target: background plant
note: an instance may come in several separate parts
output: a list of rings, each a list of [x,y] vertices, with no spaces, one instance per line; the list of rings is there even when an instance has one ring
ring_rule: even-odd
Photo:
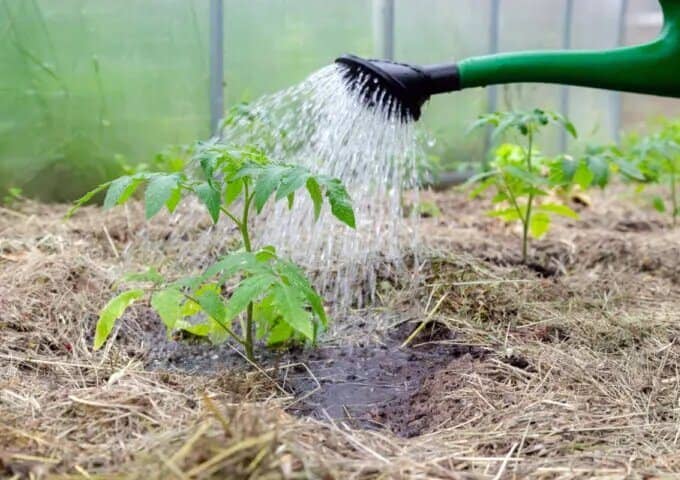
[[[632,136],[628,138],[626,149],[623,155],[631,158],[643,178],[637,179],[642,190],[646,184],[666,184],[669,191],[669,200],[659,196],[653,196],[652,203],[659,212],[670,212],[674,227],[680,214],[680,200],[678,194],[678,181],[680,181],[680,122],[664,122],[660,132],[642,137]],[[666,205],[670,201],[670,208]]]
[[[111,300],[101,311],[96,330],[94,346],[96,350],[106,342],[116,321],[131,304],[147,298],[165,325],[169,334],[180,329],[219,342],[231,337],[243,346],[249,360],[254,361],[254,346],[257,338],[265,339],[270,346],[292,340],[315,341],[320,330],[326,327],[327,319],[322,300],[298,266],[278,256],[273,245],[255,249],[250,226],[252,217],[260,213],[271,198],[275,201],[286,200],[292,209],[297,191],[305,190],[312,201],[314,218],[320,217],[325,199],[335,217],[350,227],[355,228],[355,219],[349,195],[339,180],[323,175],[316,175],[306,168],[298,165],[272,163],[261,150],[252,147],[236,148],[213,141],[192,146],[192,162],[183,172],[157,173],[142,172],[124,176],[101,185],[80,199],[69,215],[105,189],[104,209],[125,203],[142,186],[146,186],[144,196],[146,218],[152,218],[164,208],[173,212],[182,198],[189,194],[197,197],[216,224],[222,218],[233,223],[240,233],[242,249],[220,258],[200,275],[171,281],[152,269],[146,272],[125,277],[124,282],[142,285],[124,291]],[[194,165],[201,171],[197,178],[187,172]],[[203,314],[197,322],[197,314]]]
[[[496,192],[492,202],[499,207],[488,213],[507,222],[520,222],[522,226],[522,260],[526,263],[528,256],[528,237],[540,238],[548,232],[551,222],[551,216],[556,215],[578,218],[577,214],[566,205],[553,201],[535,202],[538,197],[548,197],[551,189],[566,182],[566,176],[545,175],[545,171],[550,167],[554,170],[555,165],[540,153],[536,147],[535,140],[542,128],[553,125],[566,129],[574,138],[578,135],[572,123],[559,114],[538,109],[528,112],[499,112],[482,116],[471,128],[491,127],[495,130],[492,135],[496,138],[512,132],[518,134],[524,141],[523,145],[505,144],[498,148],[490,165],[490,170],[479,175],[469,181],[479,183],[471,194],[474,198],[493,186]]]

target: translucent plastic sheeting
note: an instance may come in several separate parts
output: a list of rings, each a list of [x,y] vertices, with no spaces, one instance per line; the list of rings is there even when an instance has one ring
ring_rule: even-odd
[[[371,56],[372,52],[372,10],[370,0],[224,0],[225,28],[225,68],[227,105],[245,101],[251,101],[264,93],[271,93],[301,81],[314,71],[333,62],[335,58],[344,53],[352,53]]]
[[[416,2],[409,0],[395,0],[395,53],[397,59],[422,64],[454,61],[473,55],[485,54],[489,47],[490,2],[475,0],[423,0]],[[425,110],[423,121],[437,141],[434,151],[445,168],[451,168],[456,164],[478,162],[484,152],[484,137],[481,132],[471,135],[467,134],[469,124],[480,114],[485,112],[487,107],[487,95],[484,90],[479,89],[434,97]]]
[[[209,0],[0,0],[0,191],[12,185],[49,199],[69,199],[120,171],[119,164],[146,162],[167,144],[188,142],[209,136]],[[224,0],[225,107],[295,84],[344,52],[373,56],[373,0]],[[490,51],[491,0],[395,0],[395,59],[419,63],[431,63],[456,60]],[[488,92],[482,89],[434,97],[425,111],[424,123],[437,139],[434,152],[446,167],[482,159],[485,143],[484,132],[466,135],[467,127],[478,115],[488,110]],[[500,0],[499,51],[563,47],[565,0]],[[608,48],[616,45],[620,0],[574,0],[573,48]],[[572,87],[568,110],[582,132],[581,142],[609,140],[614,128],[611,93]],[[537,106],[560,110],[561,86],[523,85],[498,88],[498,108],[532,108]],[[623,95],[624,129],[652,116],[679,113],[678,102],[641,96]],[[651,38],[659,31],[653,20],[658,8],[657,0],[631,0],[627,29],[628,44]],[[561,137],[554,130],[540,140],[544,150],[555,151]]]
[[[114,1],[2,0],[0,4],[0,187],[21,186],[30,194],[53,200],[70,199],[119,171],[119,163],[133,164],[146,161],[166,144],[189,141],[208,134],[207,2],[200,0],[118,0]]]

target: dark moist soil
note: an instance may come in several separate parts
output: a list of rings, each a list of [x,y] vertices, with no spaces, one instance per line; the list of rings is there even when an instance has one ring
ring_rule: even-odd
[[[430,431],[456,416],[458,405],[435,400],[443,398],[462,373],[473,369],[488,356],[489,352],[480,348],[457,344],[454,332],[438,324],[428,325],[408,347],[401,349],[401,345],[418,324],[406,323],[391,330],[383,339],[383,343],[370,343],[348,346],[321,346],[317,349],[299,350],[284,352],[267,352],[259,362],[262,369],[276,368],[279,384],[296,398],[287,409],[290,413],[300,416],[307,416],[324,421],[344,422],[356,428],[376,429],[385,428],[400,436],[411,437]],[[166,339],[161,329],[154,327],[161,322],[150,319],[141,323],[148,346],[145,361],[152,370],[177,371],[200,374],[217,374],[226,370],[244,372],[250,367],[236,349],[228,345],[215,346],[203,341],[174,341]],[[439,378],[449,379],[443,383]]]

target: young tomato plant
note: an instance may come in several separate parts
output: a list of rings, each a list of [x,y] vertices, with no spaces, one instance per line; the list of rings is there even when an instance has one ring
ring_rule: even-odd
[[[254,249],[251,226],[252,217],[260,213],[271,198],[275,201],[286,200],[292,209],[297,191],[306,190],[312,202],[314,218],[319,218],[325,199],[335,217],[350,227],[355,228],[355,219],[349,195],[339,180],[322,175],[315,175],[305,167],[271,162],[260,150],[253,148],[236,149],[226,145],[212,142],[195,145],[191,164],[200,165],[200,179],[184,171],[172,173],[135,173],[101,185],[76,202],[70,215],[99,192],[106,190],[104,209],[127,202],[139,187],[146,186],[144,198],[147,219],[153,217],[165,207],[172,213],[182,198],[188,195],[196,196],[205,207],[215,224],[222,218],[236,225],[242,241],[242,249],[219,259],[200,275],[171,281],[154,270],[128,276],[124,280],[146,286],[127,290],[112,299],[102,310],[96,328],[94,346],[96,350],[106,342],[116,321],[130,305],[147,298],[167,328],[168,334],[181,330],[219,342],[230,337],[242,345],[249,360],[254,361],[254,348],[257,339],[265,339],[270,346],[296,340],[314,342],[320,330],[326,327],[327,319],[322,300],[298,266],[278,255],[273,245]]]
[[[680,199],[678,195],[678,183],[680,179],[680,135],[680,124],[674,123],[667,123],[659,133],[633,140],[630,150],[630,154],[635,161],[637,167],[644,177],[641,184],[649,183],[656,184],[668,184],[671,208],[667,208],[667,201],[659,196],[653,197],[653,205],[660,212],[670,211],[672,218],[673,226],[677,226],[677,220],[680,213]]]
[[[469,181],[479,183],[472,193],[473,198],[492,186],[497,192],[492,202],[500,207],[488,213],[507,222],[519,221],[522,226],[522,259],[525,264],[528,258],[528,243],[529,237],[539,238],[546,234],[550,227],[552,215],[559,215],[578,219],[578,214],[565,205],[553,202],[536,202],[538,197],[547,197],[552,185],[550,176],[544,176],[547,161],[536,149],[535,140],[541,129],[550,125],[556,125],[567,130],[575,138],[577,134],[574,125],[559,114],[537,109],[530,112],[502,112],[484,115],[471,128],[494,127],[494,138],[510,132],[515,132],[525,139],[524,145],[516,145],[506,144],[499,147],[491,164],[491,170],[475,177]]]

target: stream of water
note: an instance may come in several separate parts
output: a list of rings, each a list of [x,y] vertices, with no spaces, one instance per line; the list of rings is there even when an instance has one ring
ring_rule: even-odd
[[[352,198],[357,222],[356,230],[351,230],[333,218],[327,206],[318,221],[314,223],[311,203],[305,195],[299,195],[291,212],[285,202],[280,202],[270,209],[256,228],[256,236],[262,245],[275,245],[281,253],[293,259],[312,273],[317,287],[339,306],[361,306],[375,297],[380,272],[386,268],[394,270],[404,279],[406,258],[412,259],[418,242],[416,217],[404,213],[403,198],[406,191],[412,197],[418,186],[418,167],[426,156],[414,123],[400,120],[397,105],[385,98],[385,91],[376,91],[372,100],[378,107],[368,108],[357,92],[368,79],[358,77],[356,89],[347,89],[343,66],[334,64],[318,71],[296,86],[261,98],[224,122],[222,141],[240,144],[258,144],[274,161],[303,164],[314,171],[341,178]]]

